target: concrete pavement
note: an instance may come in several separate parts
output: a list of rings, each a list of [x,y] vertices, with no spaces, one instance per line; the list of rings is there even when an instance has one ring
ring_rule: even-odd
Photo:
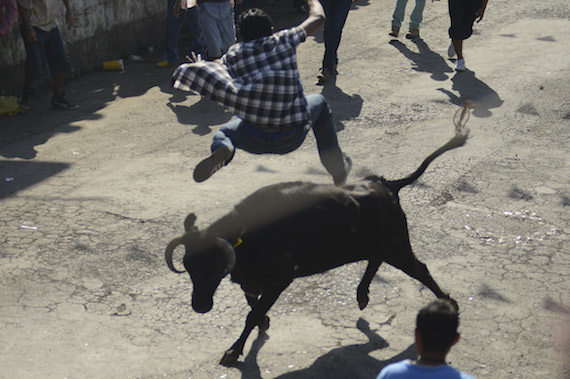
[[[152,62],[127,64],[126,72],[96,72],[68,83],[67,91],[82,107],[74,113],[49,110],[49,92],[39,92],[32,112],[0,121],[0,378],[320,378],[372,378],[386,363],[413,356],[413,330],[416,310],[435,297],[413,279],[387,265],[381,267],[371,287],[369,307],[359,312],[355,291],[365,266],[357,263],[296,282],[285,291],[270,312],[271,326],[266,337],[251,333],[243,361],[235,368],[220,367],[217,362],[241,332],[248,308],[239,288],[225,279],[215,296],[214,310],[205,315],[194,314],[190,306],[190,278],[169,272],[163,261],[164,246],[180,232],[185,214],[195,212],[202,227],[229,211],[234,204],[263,185],[291,179],[330,183],[318,157],[312,135],[296,152],[283,156],[255,156],[239,151],[233,163],[202,184],[191,181],[192,168],[207,153],[213,131],[232,116],[214,103],[169,89],[170,70],[158,70]],[[413,171],[424,157],[447,140],[454,130],[450,119],[463,99],[475,99],[478,105],[468,122],[473,134],[467,145],[436,160],[417,184],[400,193],[410,226],[412,247],[441,286],[450,291],[461,307],[461,340],[448,357],[452,365],[481,378],[563,378],[569,375],[564,336],[570,322],[569,187],[570,65],[568,59],[569,5],[563,0],[490,2],[485,17],[465,46],[468,72],[457,74],[446,57],[448,17],[446,1],[427,3],[420,41],[392,40],[388,35],[393,1],[356,1],[346,23],[340,52],[339,77],[325,89],[314,85],[323,50],[321,35],[312,36],[297,51],[305,92],[324,92],[340,128],[339,141],[355,162],[350,181],[371,173],[397,179]],[[300,22],[291,13],[279,23]]]

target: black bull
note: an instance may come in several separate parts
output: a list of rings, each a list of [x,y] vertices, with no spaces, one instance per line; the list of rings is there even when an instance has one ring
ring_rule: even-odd
[[[410,245],[406,217],[399,203],[398,191],[419,178],[433,160],[446,151],[464,145],[468,132],[459,126],[456,134],[450,141],[427,157],[416,171],[405,179],[390,181],[373,175],[355,183],[340,187],[299,182],[274,184],[260,189],[237,204],[231,212],[212,224],[206,230],[199,230],[194,224],[197,216],[189,214],[184,222],[185,234],[172,240],[166,249],[165,255],[168,266],[173,272],[182,273],[173,266],[172,256],[176,247],[183,244],[186,250],[183,263],[193,282],[192,307],[196,312],[205,313],[213,307],[213,296],[222,278],[231,273],[232,281],[240,284],[252,309],[247,316],[245,327],[240,337],[224,355],[220,363],[224,365],[233,365],[242,353],[247,338],[255,326],[265,331],[269,326],[269,319],[266,314],[282,292],[295,278],[316,274],[352,262],[367,260],[368,266],[357,289],[357,299],[360,309],[364,309],[369,302],[368,288],[382,261],[400,269],[426,286],[439,298],[450,298],[437,284],[424,264],[417,260]]]

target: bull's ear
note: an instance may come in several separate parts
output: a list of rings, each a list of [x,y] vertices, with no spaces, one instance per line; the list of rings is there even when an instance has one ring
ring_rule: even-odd
[[[226,273],[228,273],[232,271],[235,266],[236,261],[236,257],[235,252],[233,248],[230,243],[228,243],[225,239],[218,237],[217,236],[216,241],[217,245],[223,250],[225,258]]]
[[[197,228],[194,225],[197,218],[197,217],[194,213],[190,213],[186,218],[184,222],[184,227],[186,232],[192,231],[193,230]]]

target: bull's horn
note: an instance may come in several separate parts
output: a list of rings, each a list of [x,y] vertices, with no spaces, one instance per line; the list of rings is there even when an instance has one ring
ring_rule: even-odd
[[[165,258],[167,266],[174,272],[177,273],[183,273],[186,271],[180,271],[175,268],[173,262],[173,253],[177,246],[178,247],[181,243],[181,237],[177,237],[172,240],[167,246],[165,252]]]
[[[222,238],[218,237],[217,237],[216,241],[218,246],[219,247],[224,251],[226,258],[226,271],[230,273],[233,269],[235,265],[236,261],[236,257],[235,252],[233,248],[229,242]]]

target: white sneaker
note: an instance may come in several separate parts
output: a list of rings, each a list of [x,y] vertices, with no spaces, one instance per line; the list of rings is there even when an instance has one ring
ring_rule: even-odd
[[[455,57],[456,53],[452,42],[448,48],[448,49],[447,53],[449,58]]]
[[[456,71],[461,72],[465,71],[466,67],[465,66],[465,60],[463,59],[458,59],[456,62]]]

